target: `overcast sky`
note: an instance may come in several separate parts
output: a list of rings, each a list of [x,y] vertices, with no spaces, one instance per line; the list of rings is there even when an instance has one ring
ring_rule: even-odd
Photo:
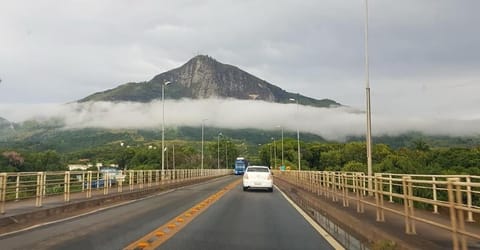
[[[138,1],[104,0],[78,1],[66,0],[50,1],[0,1],[0,112],[0,117],[14,116],[15,110],[33,110],[36,104],[67,103],[130,81],[145,81],[160,73],[180,66],[197,54],[208,54],[221,62],[237,66],[290,92],[298,92],[314,98],[329,98],[348,106],[363,110],[365,105],[364,40],[364,0],[293,0],[289,1],[269,0],[206,0]],[[444,119],[469,122],[480,119],[480,34],[478,26],[480,22],[480,0],[369,0],[369,33],[370,79],[374,122],[394,116],[409,119]]]

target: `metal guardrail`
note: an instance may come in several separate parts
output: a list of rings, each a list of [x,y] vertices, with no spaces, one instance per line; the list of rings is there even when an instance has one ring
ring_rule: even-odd
[[[462,175],[416,175],[385,173],[378,173],[374,175],[373,180],[374,186],[372,191],[365,187],[369,177],[361,172],[298,171],[275,171],[275,177],[281,179],[319,196],[324,196],[336,202],[341,199],[343,206],[347,207],[351,202],[355,202],[357,212],[363,213],[365,204],[376,208],[376,220],[380,222],[385,221],[385,210],[404,217],[406,234],[416,234],[415,222],[419,221],[451,232],[453,249],[467,249],[467,236],[480,241],[478,230],[472,231],[465,226],[465,222],[474,222],[474,218],[480,218],[480,176]],[[450,218],[444,224],[439,220],[428,218],[414,211],[421,209],[432,209],[434,214],[439,214],[439,209],[449,214]],[[384,204],[385,200],[389,202],[403,204],[403,209],[395,209]],[[368,199],[369,195],[375,199]]]
[[[30,200],[35,203],[35,207],[42,207],[44,200],[50,197],[63,195],[63,202],[70,202],[72,194],[83,193],[85,198],[91,198],[93,194],[102,195],[106,195],[113,192],[122,193],[125,189],[129,191],[145,189],[166,184],[184,182],[197,179],[231,174],[231,169],[178,169],[176,170],[165,170],[162,177],[161,170],[130,170],[117,174],[105,172],[91,171],[40,172],[18,172],[0,173],[0,214],[6,214],[6,203],[23,200]]]

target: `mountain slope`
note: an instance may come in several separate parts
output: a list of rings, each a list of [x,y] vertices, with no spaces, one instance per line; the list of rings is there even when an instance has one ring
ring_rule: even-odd
[[[186,98],[196,99],[216,97],[223,98],[248,99],[253,99],[281,103],[288,103],[290,98],[298,99],[299,104],[321,107],[340,106],[340,104],[330,99],[325,99],[319,100],[301,95],[288,92],[280,88],[244,71],[234,66],[221,63],[208,56],[200,55],[191,59],[185,64],[178,68],[163,73],[156,76],[151,80],[147,82],[135,83],[127,83],[116,88],[96,93],[80,100],[79,102],[94,101],[124,101],[149,102],[155,99],[160,99],[162,92],[162,84],[167,81],[171,82],[166,87],[165,98],[171,98],[175,99]]]

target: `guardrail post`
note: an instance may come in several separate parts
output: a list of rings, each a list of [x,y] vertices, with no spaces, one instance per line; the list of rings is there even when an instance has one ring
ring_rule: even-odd
[[[317,194],[317,178],[316,180],[317,175],[315,171],[310,171],[310,175],[311,181],[310,179],[311,185],[311,191],[313,194]]]
[[[151,187],[152,186],[153,178],[153,174],[152,170],[149,170],[148,173],[148,187]]]
[[[82,192],[86,191],[85,190],[85,184],[86,180],[85,175],[86,177],[86,172],[84,171],[82,171],[82,176],[81,180],[82,184],[81,183],[82,188]]]
[[[459,231],[463,231],[464,227],[463,209],[457,209],[457,204],[461,204],[462,200],[461,187],[457,183],[459,180],[459,178],[447,178],[447,186],[449,205],[450,216],[451,222],[452,240],[453,248],[454,250],[463,249],[467,249],[466,241],[465,237],[462,233],[459,240]]]
[[[325,197],[329,198],[329,194],[328,190],[329,184],[329,174],[327,172],[323,172],[323,192],[324,196],[327,196]]]
[[[98,171],[96,171],[96,185],[97,183],[96,187],[97,191],[100,187],[99,183],[100,177],[100,172]]]
[[[347,179],[347,175],[346,173],[342,173],[341,177],[342,179],[342,193],[343,205],[344,207],[348,207],[349,205],[348,196]]]
[[[45,170],[43,173],[42,189],[42,193],[43,197],[42,196],[42,201],[43,203],[43,199],[46,195],[46,190],[47,190],[46,188],[48,183],[47,182],[47,173]]]
[[[338,190],[337,177],[337,172],[332,172],[332,178],[333,176],[332,181],[333,181],[332,186],[333,187],[332,192],[332,197],[334,202],[337,202],[338,201],[337,188]]]
[[[410,176],[403,176],[402,178],[402,182],[404,197],[405,222],[406,229],[406,233],[409,234],[416,234],[415,226],[413,218],[413,212],[414,212],[412,196],[413,190],[412,184]]]
[[[65,171],[64,182],[64,200],[65,202],[69,202],[70,200],[70,173],[69,171]]]
[[[367,195],[367,189],[366,186],[368,185],[366,185],[370,179],[370,177],[369,176],[365,177],[365,175],[362,175],[362,181],[363,179],[362,185],[362,189],[364,193],[363,196],[366,196]],[[371,191],[372,190],[368,190],[370,193]]]
[[[36,192],[36,207],[41,207],[42,205],[43,190],[43,186],[42,184],[44,179],[43,176],[43,172],[37,172]]]
[[[134,181],[135,171],[133,170],[129,170],[129,189],[131,192],[134,188]]]
[[[459,231],[461,232],[465,231],[465,223],[464,210],[462,209],[457,209],[458,225]],[[462,192],[462,186],[458,184],[458,180],[456,184],[455,182],[455,187],[456,199],[457,203],[461,206],[463,206]],[[467,250],[467,245],[466,238],[464,234],[460,234],[460,241],[462,250]]]
[[[391,172],[389,175],[389,202],[392,203],[393,203],[393,180]]]
[[[16,190],[15,201],[18,201],[19,200],[19,196],[20,180],[20,173],[17,173],[16,176]]]
[[[110,173],[106,172],[104,172],[102,177],[103,179],[103,184],[104,188],[103,186],[104,195],[107,195],[109,193],[110,179]],[[97,180],[97,184],[99,187],[100,182],[101,181]]]
[[[472,210],[472,198],[471,181],[471,177],[469,176],[466,177],[467,201],[467,206],[468,210],[467,221],[470,222],[474,222]]]
[[[117,179],[117,193],[122,193],[123,191],[123,183],[125,179],[125,176],[124,171],[121,171],[121,175],[120,178]]]
[[[376,221],[381,222],[385,221],[384,220],[383,200],[383,183],[381,174],[375,173],[374,186],[375,190],[374,192],[376,204]]]
[[[356,190],[357,204],[357,213],[362,213],[364,212],[363,197],[363,192],[361,188],[362,184],[362,181],[361,174],[355,174],[354,181],[354,189]]]
[[[434,209],[433,213],[437,214],[439,213],[438,211],[437,198],[437,194],[436,177],[434,176],[432,176],[432,185],[433,199],[434,203],[433,208]]]
[[[5,209],[6,191],[7,177],[7,173],[1,173],[0,176],[0,214],[5,214]]]
[[[86,194],[86,198],[91,198],[92,196],[92,171],[88,171],[87,174],[86,188],[87,190]]]

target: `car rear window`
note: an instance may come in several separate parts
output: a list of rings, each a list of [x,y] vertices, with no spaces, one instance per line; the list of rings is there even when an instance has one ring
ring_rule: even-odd
[[[246,171],[251,172],[269,172],[268,168],[263,168],[251,167]]]

